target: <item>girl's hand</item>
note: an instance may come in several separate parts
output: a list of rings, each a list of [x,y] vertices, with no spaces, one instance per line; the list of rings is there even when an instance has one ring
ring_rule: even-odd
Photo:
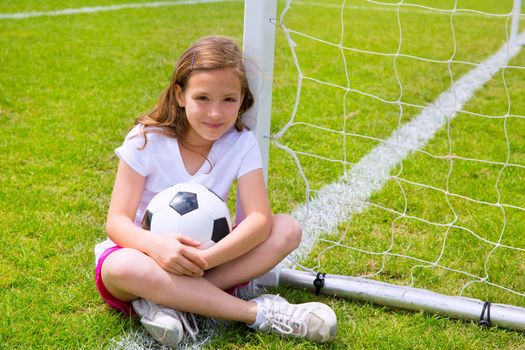
[[[149,248],[146,253],[151,257],[165,270],[173,274],[182,275],[186,275],[194,277],[199,277],[203,276],[204,272],[208,265],[207,261],[199,254],[200,250],[196,249],[200,244],[200,242],[195,241],[188,237],[181,235],[162,235],[152,234]]]

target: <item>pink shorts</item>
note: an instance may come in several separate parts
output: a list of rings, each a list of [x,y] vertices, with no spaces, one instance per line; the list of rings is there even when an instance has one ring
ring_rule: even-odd
[[[135,315],[136,314],[134,310],[130,301],[124,301],[120,300],[115,297],[108,291],[104,285],[102,280],[101,273],[102,265],[106,258],[112,253],[123,248],[119,246],[115,246],[106,249],[101,255],[97,263],[96,270],[96,285],[99,292],[102,298],[113,308],[118,310],[122,312],[127,316]],[[226,290],[225,291],[230,294],[234,295],[236,289],[246,285],[250,282],[244,282]]]
[[[97,263],[96,270],[96,285],[99,292],[102,298],[112,307],[123,312],[126,316],[135,315],[135,312],[130,301],[124,301],[120,300],[115,297],[108,291],[103,283],[101,274],[102,265],[108,255],[122,248],[123,247],[115,246],[106,249],[101,255]]]

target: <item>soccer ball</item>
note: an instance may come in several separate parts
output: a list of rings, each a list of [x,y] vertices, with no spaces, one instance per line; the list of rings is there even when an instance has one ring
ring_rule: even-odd
[[[230,233],[232,227],[230,214],[227,206],[222,199],[203,185],[190,183],[182,183],[170,187],[156,194],[147,206],[142,222],[142,228],[155,233],[166,234],[182,234],[202,243],[198,248],[203,249],[209,248]]]

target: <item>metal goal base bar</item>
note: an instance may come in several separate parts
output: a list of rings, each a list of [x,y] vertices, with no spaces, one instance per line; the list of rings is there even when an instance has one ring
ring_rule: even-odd
[[[500,327],[514,330],[525,331],[525,308],[502,304],[493,304],[487,301],[457,296],[450,296],[416,288],[400,286],[366,279],[337,275],[325,275],[324,279],[307,272],[278,267],[255,282],[264,286],[275,286],[279,284],[290,285],[320,292],[324,294],[334,295],[391,307],[431,313],[457,319],[477,321],[481,326],[489,326],[494,325]]]

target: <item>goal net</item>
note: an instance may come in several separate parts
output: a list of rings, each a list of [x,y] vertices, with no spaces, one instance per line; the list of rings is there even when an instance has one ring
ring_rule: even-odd
[[[474,1],[420,0],[404,1],[326,0],[322,1],[288,1],[279,5],[275,58],[271,139],[268,185],[275,212],[291,212],[304,226],[304,239],[300,247],[290,258],[292,267],[301,270],[368,278],[393,284],[426,289],[448,295],[457,295],[525,307],[525,98],[525,56],[518,43],[525,41],[514,26],[516,18],[512,1]]]

